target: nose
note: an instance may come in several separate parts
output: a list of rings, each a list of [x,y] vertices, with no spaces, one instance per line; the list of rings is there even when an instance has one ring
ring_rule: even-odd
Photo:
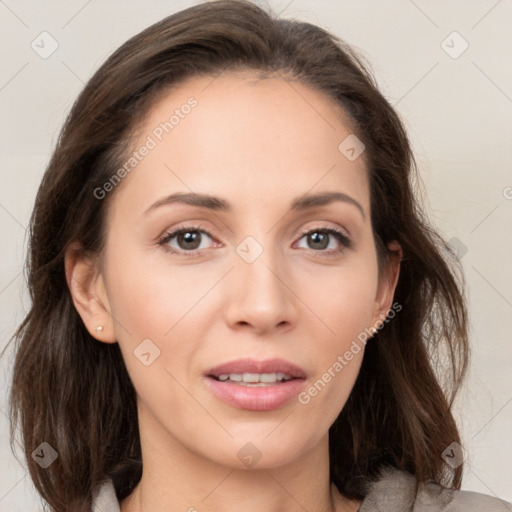
[[[228,285],[230,289],[227,295],[229,301],[226,307],[226,320],[229,326],[234,329],[251,329],[256,335],[264,335],[276,330],[283,331],[289,329],[296,323],[298,316],[298,299],[293,292],[294,288],[290,270],[282,256],[266,248],[254,262],[248,262],[236,254],[234,268],[230,275]]]

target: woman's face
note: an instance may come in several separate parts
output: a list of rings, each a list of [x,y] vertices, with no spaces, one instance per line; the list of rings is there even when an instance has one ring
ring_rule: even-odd
[[[394,279],[379,278],[370,218],[369,185],[360,146],[328,98],[302,85],[277,78],[256,81],[253,73],[232,74],[191,79],[157,101],[138,133],[137,152],[119,174],[122,182],[102,189],[113,195],[101,268],[106,308],[111,314],[113,329],[138,396],[141,438],[162,452],[187,453],[233,467],[275,467],[299,458],[318,446],[324,447],[328,429],[343,408],[358,374],[364,350],[363,335],[390,308]],[[307,199],[316,195],[330,199]]]

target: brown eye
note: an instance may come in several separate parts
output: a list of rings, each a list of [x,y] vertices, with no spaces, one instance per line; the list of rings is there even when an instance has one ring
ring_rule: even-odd
[[[301,239],[306,237],[306,248],[311,249],[316,252],[324,252],[327,254],[339,253],[345,249],[350,247],[351,243],[348,237],[343,233],[333,228],[319,228],[317,229],[313,229],[303,233]],[[332,247],[328,251],[329,245],[333,239],[337,240],[339,247]]]
[[[207,249],[208,245],[200,247],[203,242],[208,239],[212,240],[212,237],[205,231],[196,227],[184,227],[169,233],[168,233],[160,240],[159,245],[163,246],[165,250],[168,250],[175,253],[182,253],[198,251],[199,252],[203,249]]]
[[[307,235],[311,248],[316,249],[326,249],[329,244],[330,238],[329,234],[322,232],[314,231],[316,232],[310,233]]]
[[[185,231],[187,232],[182,232],[175,236],[179,247],[186,250],[192,249],[196,249],[199,247],[201,240],[201,233],[198,231]]]

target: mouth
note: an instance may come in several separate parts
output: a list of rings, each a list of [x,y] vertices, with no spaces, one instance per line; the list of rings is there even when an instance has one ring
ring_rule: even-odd
[[[254,411],[270,411],[281,407],[289,403],[303,388],[307,375],[303,369],[283,359],[275,359],[260,361],[249,359],[242,359],[220,365],[207,371],[205,377],[209,388],[216,397],[226,403],[237,408]]]

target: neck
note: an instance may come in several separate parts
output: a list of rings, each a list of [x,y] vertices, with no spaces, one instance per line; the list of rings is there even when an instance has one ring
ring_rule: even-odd
[[[191,451],[169,435],[158,422],[152,422],[146,418],[145,424],[141,431],[146,433],[141,439],[143,471],[141,479],[131,494],[121,502],[121,512],[201,512],[205,510],[212,512],[231,512],[243,510],[264,510],[268,512],[350,512],[358,510],[358,503],[347,500],[330,484],[329,467],[328,440],[327,436],[302,455],[276,467],[267,467],[244,469],[214,462]],[[139,415],[140,421],[145,419]]]

